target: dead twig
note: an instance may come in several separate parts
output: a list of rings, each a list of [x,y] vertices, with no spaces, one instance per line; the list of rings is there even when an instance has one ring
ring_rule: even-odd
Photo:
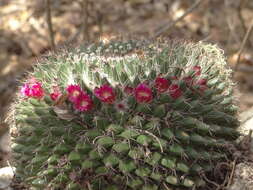
[[[205,1],[206,0],[197,0],[192,6],[187,9],[183,15],[174,21],[164,25],[164,24],[156,30],[156,31],[153,37],[151,38],[156,38],[160,36],[160,35],[166,31],[167,31],[173,27],[180,21],[184,19],[187,15],[195,10],[201,3]]]
[[[87,0],[83,0],[82,5],[82,12],[83,16],[82,21],[83,21],[82,23],[82,27],[81,27],[83,31],[83,40],[85,40],[89,41],[89,30],[88,25],[89,11],[88,13],[89,1]]]
[[[237,161],[238,158],[235,158],[232,164],[232,170],[230,175],[229,178],[228,182],[226,187],[229,188],[232,183],[233,178],[234,174],[235,168]]]
[[[99,9],[97,12],[97,22],[99,30],[99,35],[100,37],[103,36],[103,15],[101,11]]]
[[[86,183],[88,190],[92,190],[92,188],[89,182],[86,182]]]
[[[242,10],[243,6],[247,3],[247,0],[240,0],[240,1],[239,5],[237,9],[238,17],[241,23],[243,29],[244,35],[247,31],[247,28],[244,20],[242,14]]]
[[[148,131],[145,130],[144,132],[156,139],[160,147],[161,151],[162,154],[163,152],[163,148],[160,141],[158,137]]]
[[[204,172],[201,172],[200,174],[204,179],[204,180],[213,185],[217,188],[215,189],[218,190],[222,187],[221,186],[213,181],[209,180],[206,176]]]
[[[231,6],[231,1],[229,0],[225,0],[224,3],[225,7],[224,7],[226,11],[225,10],[226,14],[226,18],[225,19],[227,23],[228,28],[229,28],[228,40],[228,44],[230,44],[233,38],[233,40],[234,40],[236,44],[240,44],[241,41],[240,36],[239,36],[237,31],[235,31],[235,29],[237,26],[235,24],[233,14],[234,16],[234,11]],[[239,11],[238,9],[237,13]],[[234,43],[233,41],[232,43]]]
[[[163,183],[163,186],[167,189],[165,190],[170,190],[170,188],[165,184],[167,183]]]
[[[54,34],[53,27],[52,23],[51,10],[50,0],[46,0],[46,18],[49,32],[50,38],[50,44],[52,49],[54,50],[55,48],[55,43]]]
[[[238,55],[236,63],[234,67],[234,74],[238,69],[238,68],[240,61],[241,55],[249,38],[251,33],[253,29],[253,21],[252,21],[245,35],[242,43],[241,44],[240,48],[238,52]]]

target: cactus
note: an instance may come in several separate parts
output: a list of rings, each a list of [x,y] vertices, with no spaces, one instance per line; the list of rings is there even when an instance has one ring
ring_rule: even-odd
[[[234,142],[239,135],[235,130],[239,123],[236,117],[237,108],[234,104],[232,93],[233,84],[230,78],[231,71],[226,67],[226,63],[220,49],[215,46],[202,43],[189,43],[161,41],[157,42],[135,41],[98,43],[65,50],[55,55],[50,55],[36,65],[33,71],[25,81],[14,105],[11,127],[13,158],[16,169],[16,178],[21,180],[27,188],[36,189],[58,189],[117,190],[121,189],[164,190],[169,187],[196,188],[207,185],[201,174],[207,174],[212,171],[216,164],[228,158],[229,152],[226,145]]]

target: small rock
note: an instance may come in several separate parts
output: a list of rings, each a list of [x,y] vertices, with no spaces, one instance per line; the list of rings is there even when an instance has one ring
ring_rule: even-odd
[[[239,131],[245,134],[246,134],[250,131],[248,130],[253,130],[253,116],[252,117],[247,119],[239,128]],[[253,111],[252,114],[253,115]]]
[[[248,135],[250,130],[252,130],[253,132],[253,108],[250,109],[246,111],[241,113],[239,117],[242,123],[240,127],[239,126],[238,131],[244,135]],[[253,152],[253,135],[251,138],[251,149],[250,147],[252,154]]]
[[[250,108],[245,111],[241,113],[240,112],[239,119],[241,122],[241,126],[239,127],[239,131],[245,133],[251,129],[253,130],[253,125],[252,127],[253,121],[253,107]]]
[[[14,176],[15,168],[9,167],[3,167],[5,168],[1,168],[0,171],[0,189],[8,190],[12,190],[11,189],[9,186],[11,183],[13,176]]]
[[[253,188],[253,163],[241,163],[236,166],[234,174],[233,182],[229,189],[227,190],[252,190]]]

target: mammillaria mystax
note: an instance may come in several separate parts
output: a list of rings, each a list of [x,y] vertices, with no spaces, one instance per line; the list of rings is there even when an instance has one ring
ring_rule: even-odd
[[[14,104],[13,119],[11,124],[12,146],[14,164],[17,168],[16,173],[16,179],[21,181],[27,188],[39,189],[100,190],[165,190],[171,187],[191,189],[202,187],[209,183],[202,175],[211,176],[216,165],[229,158],[230,154],[227,145],[232,144],[239,135],[235,129],[238,125],[232,91],[233,85],[230,78],[231,71],[226,68],[226,63],[221,52],[216,46],[200,43],[192,43],[128,41],[129,42],[115,42],[94,44],[60,52],[55,55],[51,55],[36,66],[30,77],[36,79],[36,83],[26,82],[22,88],[22,95],[18,96]],[[57,86],[57,90],[52,92],[53,86]]]

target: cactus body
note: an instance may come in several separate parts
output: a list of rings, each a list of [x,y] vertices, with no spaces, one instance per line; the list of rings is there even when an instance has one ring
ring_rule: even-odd
[[[15,166],[17,167],[17,175],[27,187],[35,189],[68,189],[117,190],[122,189],[161,190],[166,189],[170,186],[175,187],[189,188],[205,186],[205,182],[200,175],[201,172],[209,173],[217,163],[225,159],[227,155],[226,145],[233,142],[238,136],[235,128],[239,125],[236,116],[236,107],[233,102],[232,93],[233,84],[230,79],[230,70],[225,68],[225,62],[220,50],[215,46],[203,44],[157,42],[128,42],[111,42],[107,44],[94,44],[66,51],[54,56],[50,56],[38,64],[31,75],[37,82],[35,87],[31,85],[23,90],[25,98],[20,95],[15,105],[14,116],[11,131],[13,143],[12,147]],[[52,93],[53,86],[57,86],[57,92]]]

